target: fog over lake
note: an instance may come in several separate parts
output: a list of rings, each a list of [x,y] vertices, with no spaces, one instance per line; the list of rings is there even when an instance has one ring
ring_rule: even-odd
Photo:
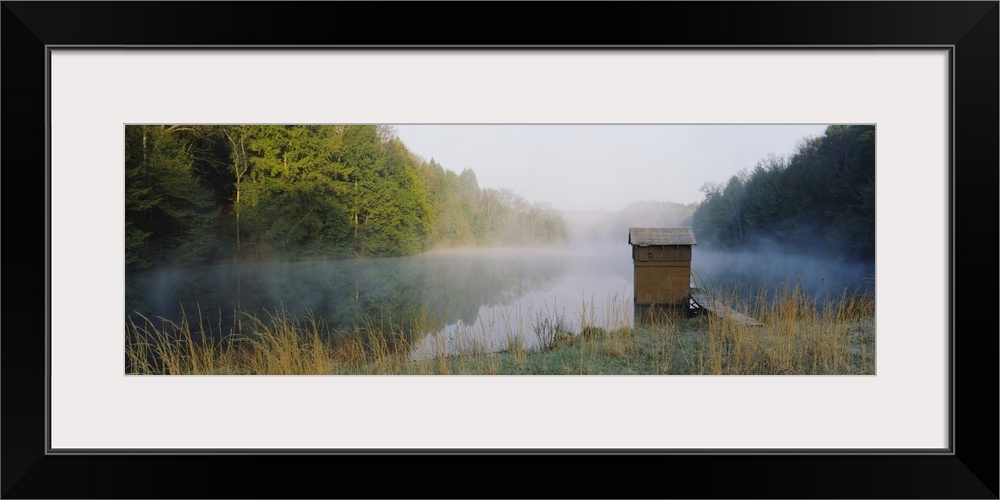
[[[596,326],[630,324],[632,320],[633,272],[630,247],[623,237],[622,241],[578,242],[556,247],[526,248],[491,248],[440,250],[404,257],[221,264],[151,271],[136,276],[126,297],[128,312],[138,311],[149,317],[162,317],[178,323],[184,313],[192,322],[200,320],[216,334],[232,332],[237,310],[262,318],[281,313],[300,319],[310,315],[323,321],[334,331],[347,332],[367,323],[386,331],[404,332],[414,347],[414,358],[470,347],[469,342],[489,351],[503,350],[514,337],[530,348],[537,342],[531,323],[539,315],[564,317],[568,329],[578,333],[582,316]],[[762,283],[774,289],[784,284],[799,284],[819,299],[855,292],[874,291],[874,264],[837,262],[826,259],[761,252],[736,254],[705,250],[694,247],[691,269],[698,286],[720,294],[736,289],[751,299]]]

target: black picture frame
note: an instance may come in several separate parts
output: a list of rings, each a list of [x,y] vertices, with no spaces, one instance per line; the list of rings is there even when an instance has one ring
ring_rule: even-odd
[[[2,163],[7,181],[5,213],[9,237],[2,247],[6,262],[19,267],[38,262],[45,272],[36,285],[19,278],[16,293],[5,293],[2,345],[2,494],[4,498],[163,498],[222,497],[263,498],[344,497],[408,498],[412,497],[747,498],[998,498],[997,379],[997,324],[990,309],[997,294],[992,268],[982,263],[996,253],[998,157],[998,18],[999,2],[719,2],[561,3],[547,10],[534,3],[115,2],[4,2],[2,7],[3,131]],[[481,452],[359,453],[349,455],[224,453],[48,454],[47,344],[49,264],[47,92],[47,46],[320,46],[603,47],[846,47],[951,46],[952,73],[951,260],[951,445],[949,453],[920,454],[810,453],[686,453],[682,454]],[[328,478],[296,473],[317,467],[331,471]],[[457,487],[468,479],[481,485],[479,492]],[[371,470],[387,479],[374,483],[362,480]],[[977,310],[978,299],[987,300],[986,310]]]

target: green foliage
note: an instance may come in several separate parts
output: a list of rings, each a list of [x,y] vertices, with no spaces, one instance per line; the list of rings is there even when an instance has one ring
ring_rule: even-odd
[[[249,246],[255,250],[258,256],[312,256],[336,254],[342,245],[337,245],[349,234],[349,217],[346,203],[349,187],[345,165],[337,161],[342,140],[333,128],[328,127],[306,126],[261,126],[255,128],[248,143],[251,169],[246,187],[245,228]]]
[[[850,258],[873,259],[875,240],[875,131],[873,126],[852,126],[829,126],[824,136],[803,141],[795,154],[788,159],[769,157],[759,162],[752,170],[733,177],[724,185],[706,185],[703,189],[705,196],[692,218],[692,224],[701,243],[727,248],[742,248],[765,242],[769,242],[813,253],[833,254]]]
[[[137,270],[157,262],[187,263],[196,262],[211,251],[214,240],[212,229],[217,221],[218,212],[213,205],[211,191],[193,175],[193,159],[190,153],[189,142],[184,130],[178,127],[154,126],[127,126],[125,137],[125,234],[126,270]]]
[[[566,227],[559,215],[547,205],[531,204],[509,191],[480,188],[474,172],[467,169],[457,174],[432,161],[425,162],[413,155],[390,127],[369,125],[298,126],[284,125],[148,126],[126,126],[125,138],[126,268],[133,270],[159,264],[197,262],[233,257],[255,259],[355,256],[413,255],[434,246],[497,244],[546,244],[566,239]]]

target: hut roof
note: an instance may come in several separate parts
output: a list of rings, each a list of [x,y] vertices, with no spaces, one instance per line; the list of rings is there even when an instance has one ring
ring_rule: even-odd
[[[693,232],[691,228],[649,228],[631,227],[629,230],[629,244],[639,246],[662,245],[695,245],[696,241]]]

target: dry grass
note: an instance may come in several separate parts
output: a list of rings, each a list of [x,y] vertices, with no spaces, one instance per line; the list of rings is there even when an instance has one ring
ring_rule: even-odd
[[[264,374],[407,374],[558,374],[573,375],[688,374],[757,375],[802,374],[875,374],[875,301],[868,295],[846,296],[821,306],[798,286],[788,286],[771,293],[761,287],[754,310],[732,297],[719,297],[719,301],[761,322],[764,326],[748,326],[730,318],[707,315],[691,318],[673,316],[651,325],[633,326],[632,298],[623,294],[609,297],[598,315],[593,299],[581,303],[578,330],[570,332],[559,311],[553,309],[499,312],[495,318],[479,318],[479,330],[452,327],[447,334],[422,334],[445,330],[444,314],[437,316],[421,311],[401,322],[388,317],[363,323],[348,331],[334,331],[316,317],[294,318],[281,309],[262,318],[241,314],[238,327],[224,331],[221,324],[206,324],[200,311],[192,322],[186,316],[178,323],[144,317],[126,323],[128,374]],[[533,329],[545,333],[541,343]]]
[[[872,297],[865,295],[843,295],[837,300],[818,305],[816,299],[807,296],[800,285],[783,286],[767,301],[768,290],[762,286],[755,301],[758,306],[752,310],[731,300],[722,300],[736,310],[761,322],[764,326],[749,326],[730,317],[706,316],[705,338],[699,345],[699,360],[698,373],[723,374],[874,374],[874,323],[875,305]]]

